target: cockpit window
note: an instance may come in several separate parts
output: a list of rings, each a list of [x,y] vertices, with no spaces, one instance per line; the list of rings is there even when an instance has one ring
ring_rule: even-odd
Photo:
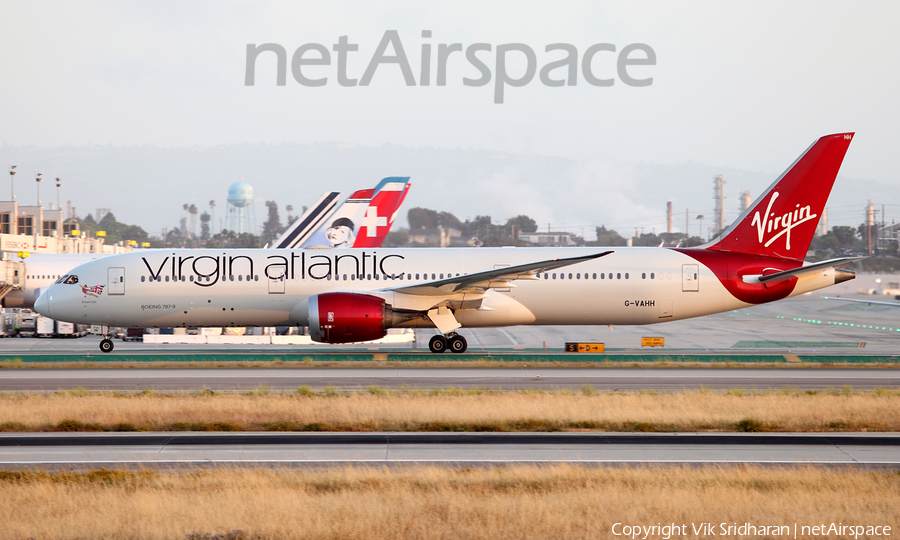
[[[65,275],[62,276],[60,276],[59,279],[56,280],[55,283],[56,284],[62,283],[66,277],[69,277]]]
[[[63,283],[68,284],[77,284],[78,282],[78,277],[75,275],[68,275],[70,276],[65,276],[64,279]]]

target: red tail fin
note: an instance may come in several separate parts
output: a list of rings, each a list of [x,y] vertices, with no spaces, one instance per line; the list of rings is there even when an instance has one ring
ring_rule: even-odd
[[[735,252],[799,260],[804,259],[836,177],[854,133],[842,133],[822,137],[806,150],[712,245],[708,246],[708,250]]]
[[[409,177],[391,177],[383,180],[376,189],[366,210],[365,216],[359,228],[353,247],[358,248],[374,248],[381,247],[390,230],[398,211],[406,196],[410,186]]]

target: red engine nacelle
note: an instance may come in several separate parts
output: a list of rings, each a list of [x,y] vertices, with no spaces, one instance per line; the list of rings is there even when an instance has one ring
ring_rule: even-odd
[[[308,300],[309,330],[311,338],[316,342],[335,343],[361,342],[378,339],[385,336],[390,320],[390,308],[383,299],[370,295],[354,293],[334,292],[311,296]]]

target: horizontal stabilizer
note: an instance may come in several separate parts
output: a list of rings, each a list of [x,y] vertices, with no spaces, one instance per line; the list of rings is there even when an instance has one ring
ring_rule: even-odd
[[[788,270],[765,275],[744,275],[742,280],[746,283],[774,283],[800,277],[806,274],[812,274],[830,268],[839,268],[853,263],[866,257],[849,257],[832,259]]]

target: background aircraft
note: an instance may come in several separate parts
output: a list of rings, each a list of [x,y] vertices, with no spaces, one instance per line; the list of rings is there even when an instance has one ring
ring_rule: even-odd
[[[337,206],[338,192],[326,192],[306,213],[297,220],[273,243],[272,248],[319,248],[350,247],[363,248],[381,247],[410,188],[409,177],[390,177],[384,179],[373,189],[355,191],[341,206]]]
[[[295,220],[271,248],[286,248],[292,246],[312,247],[317,243],[328,242],[327,234],[336,219],[345,218],[359,224],[356,240],[352,247],[381,247],[410,188],[409,178],[384,178],[374,189],[357,191],[341,204],[338,203],[340,192],[327,192],[299,218]],[[55,281],[80,264],[110,255],[102,253],[70,254],[37,253],[29,256],[25,261],[25,270],[20,278],[20,288],[10,291],[3,299],[4,307],[31,308],[38,297]],[[333,247],[327,245],[315,247]]]

